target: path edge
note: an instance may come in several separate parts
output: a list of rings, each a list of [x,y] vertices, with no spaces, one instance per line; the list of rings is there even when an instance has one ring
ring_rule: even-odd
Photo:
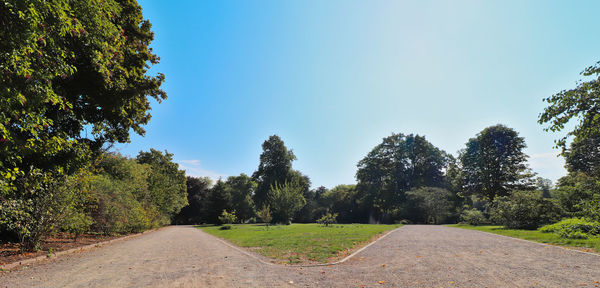
[[[565,246],[557,244],[546,243],[538,242],[530,240],[514,237],[498,234],[497,234],[490,232],[472,229],[469,229],[457,227],[447,226],[444,225],[444,227],[458,229],[474,231],[488,234],[502,237],[520,241],[527,242],[540,245],[547,246],[574,252],[586,254],[595,256],[600,257],[600,251],[599,253],[595,253],[583,251],[581,251],[573,248],[577,248],[577,246]],[[586,248],[584,247],[578,247],[581,248]],[[574,247],[572,248],[569,247]]]
[[[5,272],[9,271],[17,267],[29,265],[36,263],[41,262],[48,260],[52,260],[62,256],[79,252],[90,250],[94,248],[99,247],[134,238],[164,229],[173,226],[171,225],[157,228],[134,234],[132,234],[110,240],[95,243],[73,248],[65,250],[52,253],[50,258],[48,255],[43,255],[32,258],[21,260],[6,264],[0,265],[0,272],[4,271]]]
[[[207,235],[232,248],[241,253],[253,258],[263,264],[268,265],[274,266],[295,267],[311,267],[328,266],[341,264],[355,256],[364,250],[392,233],[401,229],[406,225],[388,231],[380,237],[357,250],[351,254],[342,259],[335,262],[329,263],[308,264],[300,265],[296,265],[280,264],[268,262],[263,260],[262,257],[250,252],[227,241],[204,231],[202,229],[194,227]]]

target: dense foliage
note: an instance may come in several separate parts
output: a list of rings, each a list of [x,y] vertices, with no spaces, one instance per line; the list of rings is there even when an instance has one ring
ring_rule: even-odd
[[[461,151],[459,157],[462,169],[461,175],[463,195],[475,195],[491,201],[497,196],[507,196],[512,190],[529,188],[532,184],[531,179],[532,176],[528,169],[526,164],[527,156],[523,151],[526,146],[524,138],[518,136],[516,131],[503,125],[494,125],[486,128],[468,141],[465,149]]]
[[[356,174],[358,191],[360,200],[367,209],[368,215],[363,216],[371,222],[387,222],[398,220],[403,217],[411,217],[407,210],[406,192],[412,189],[425,186],[434,187],[442,187],[446,185],[443,170],[447,167],[448,161],[447,154],[430,143],[423,136],[415,135],[392,134],[391,136],[384,138],[382,143],[378,145],[363,158],[358,164],[358,170]]]
[[[504,226],[511,229],[536,229],[542,225],[555,222],[560,219],[560,209],[554,199],[548,199],[543,197],[541,191],[531,191],[515,190],[510,195],[497,197],[494,201],[490,213],[490,217],[493,222]]]
[[[596,237],[600,236],[600,222],[591,220],[587,220],[583,218],[569,218],[554,224],[544,226],[539,229],[542,232],[559,234],[558,235],[563,238],[576,239],[586,239],[592,237]]]

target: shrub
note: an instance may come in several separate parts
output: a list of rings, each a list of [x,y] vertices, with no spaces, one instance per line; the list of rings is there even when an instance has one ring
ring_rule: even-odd
[[[490,224],[490,220],[486,218],[482,211],[479,210],[475,208],[471,208],[473,209],[463,211],[460,216],[460,220],[465,223],[476,226]]]
[[[544,224],[556,222],[560,216],[560,209],[553,199],[543,198],[541,191],[513,191],[510,196],[497,197],[493,202],[490,212],[490,220],[511,229],[535,229]]]
[[[221,230],[231,230],[232,228],[232,226],[230,225],[223,225],[218,229]]]
[[[545,233],[553,233],[558,235],[563,238],[576,239],[587,239],[587,238],[600,236],[600,222],[588,220],[584,218],[569,218],[553,224],[544,226],[538,230]]]
[[[336,218],[337,220],[338,213],[330,214],[332,213],[328,212],[316,221],[318,223],[327,227],[328,226],[331,224],[337,223]]]
[[[223,224],[230,224],[234,223],[237,219],[235,212],[229,213],[225,210],[223,210],[222,214],[218,217],[219,221]]]
[[[257,212],[257,216],[265,223],[268,225],[271,222],[272,218],[270,210],[270,207],[267,205]]]

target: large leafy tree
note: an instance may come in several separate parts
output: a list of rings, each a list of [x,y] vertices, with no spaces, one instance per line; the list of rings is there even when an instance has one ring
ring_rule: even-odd
[[[287,181],[291,181],[292,175],[292,161],[296,160],[296,158],[292,151],[287,149],[284,143],[278,135],[272,135],[262,145],[263,152],[260,156],[260,161],[258,170],[253,173],[252,177],[258,184],[254,196],[254,201],[258,208],[264,206],[267,199],[267,195],[272,186],[277,185],[275,184],[282,185]]]
[[[569,172],[582,172],[594,177],[600,177],[600,134],[595,134],[588,137],[576,137],[570,145],[569,149],[564,151],[563,155],[565,156],[566,163],[566,167]]]
[[[181,210],[175,218],[175,222],[178,224],[199,224],[207,222],[206,211],[209,206],[208,199],[212,182],[211,178],[205,177],[197,177],[187,176],[186,180],[188,205],[182,208]]]
[[[188,204],[187,199],[187,191],[185,171],[179,169],[179,165],[173,161],[173,154],[167,152],[163,153],[151,148],[149,152],[140,152],[136,158],[139,163],[150,165],[151,169],[148,178],[148,188],[150,192],[151,203],[157,207],[161,214],[165,216],[165,224],[170,223],[171,218],[177,214],[180,210]]]
[[[160,102],[167,95],[159,88],[164,78],[162,74],[148,76],[149,65],[158,63],[159,59],[148,46],[153,39],[150,23],[143,19],[140,6],[133,0],[80,1],[66,0],[45,1],[29,0],[8,0],[0,2],[0,91],[0,184],[3,191],[14,189],[16,176],[24,175],[35,169],[57,173],[70,173],[87,161],[90,151],[97,151],[107,142],[128,142],[130,129],[139,134],[144,134],[143,125],[149,121],[150,97]]]
[[[227,189],[227,185],[220,178],[215,185],[211,188],[210,193],[208,199],[207,220],[210,223],[221,224],[219,217],[225,211],[232,212],[231,197],[230,191]]]
[[[384,138],[382,143],[378,145],[364,158],[358,164],[358,170],[356,174],[357,182],[357,189],[363,206],[368,207],[369,217],[377,221],[385,220],[384,218],[402,212],[402,207],[406,199],[405,192],[414,188],[423,186],[440,187],[445,185],[444,174],[444,169],[447,165],[448,157],[444,151],[437,148],[429,142],[423,136],[415,135],[392,134],[391,136]]]
[[[252,200],[252,196],[257,186],[256,182],[253,181],[252,178],[243,173],[238,176],[230,176],[225,183],[226,184],[226,188],[231,196],[231,208],[235,213],[238,220],[243,223],[251,218],[255,216],[255,210],[254,201]]]
[[[460,152],[461,172],[464,195],[475,195],[490,201],[497,196],[507,196],[512,190],[529,188],[532,184],[532,175],[526,163],[528,157],[523,151],[526,146],[524,138],[519,136],[516,131],[499,123],[498,125],[487,127],[466,143],[466,148]]]
[[[268,202],[273,215],[272,222],[278,223],[289,224],[293,220],[293,216],[307,203],[302,193],[304,189],[297,179],[290,182],[284,182],[283,184],[275,183],[268,192]]]
[[[571,131],[568,131],[566,135],[556,141],[557,147],[562,148],[563,154],[566,150],[567,141],[570,136],[574,136],[582,141],[595,135],[600,135],[600,61],[594,65],[587,68],[581,73],[584,77],[589,77],[584,81],[580,81],[575,88],[562,91],[543,100],[549,104],[539,116],[538,121],[541,124],[549,124],[544,130],[555,132],[563,130],[572,119],[578,122]]]

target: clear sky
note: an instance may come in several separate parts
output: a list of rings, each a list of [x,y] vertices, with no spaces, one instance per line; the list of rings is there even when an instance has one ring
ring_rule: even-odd
[[[469,139],[488,126],[501,123],[517,130],[527,142],[531,168],[541,176],[555,180],[565,174],[563,158],[556,158],[553,140],[562,135],[544,132],[536,120],[545,105],[542,99],[562,90],[574,87],[580,72],[600,59],[600,23],[597,19],[600,1],[279,1],[145,1],[140,1],[144,15],[153,25],[155,40],[152,45],[162,62],[151,70],[167,75],[163,87],[169,98],[161,104],[153,104],[152,118],[145,137],[134,136],[130,144],[116,145],[121,153],[135,157],[140,150],[154,148],[171,152],[189,175],[217,178],[243,173],[250,174],[258,167],[262,141],[277,133],[298,157],[293,166],[311,178],[313,187],[355,183],[356,163],[392,132],[423,135],[436,146],[455,155]]]

